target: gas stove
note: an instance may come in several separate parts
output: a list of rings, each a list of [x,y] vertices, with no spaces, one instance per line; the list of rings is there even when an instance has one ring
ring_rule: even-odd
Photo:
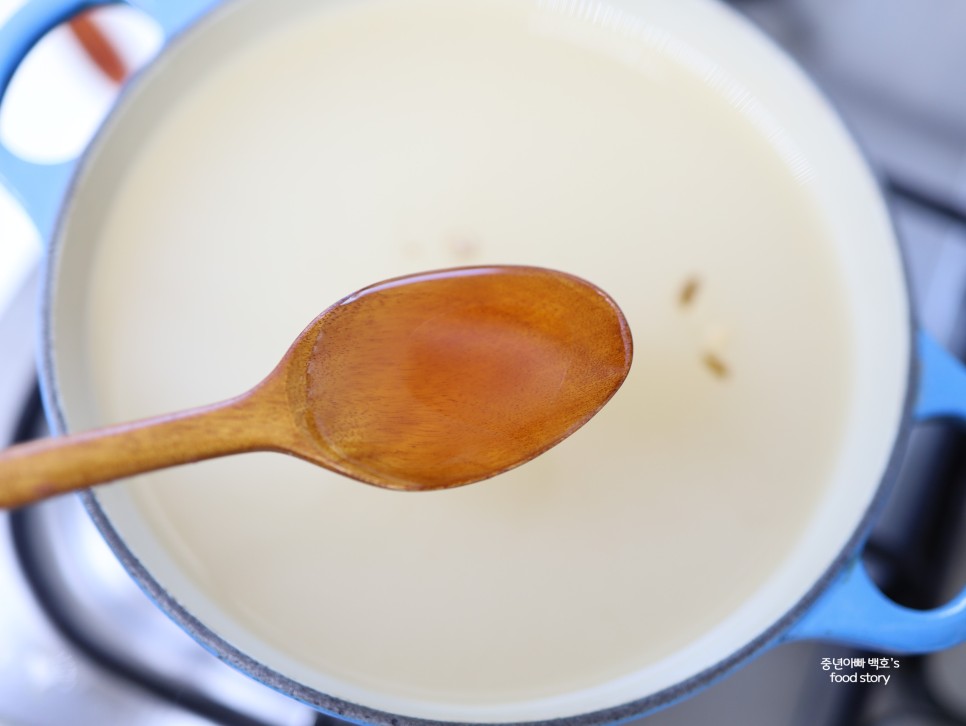
[[[240,675],[201,648],[157,610],[122,571],[75,499],[70,497],[0,516],[0,724],[168,724],[309,725],[335,722]],[[966,98],[961,89],[966,62],[961,32],[966,25],[966,5],[959,0],[914,3],[901,0],[734,0],[732,4],[797,58],[841,112],[883,180],[903,242],[921,324],[961,357],[966,347]],[[884,671],[870,666],[880,655],[817,642],[781,646],[691,700],[644,720],[650,726],[721,724],[816,726],[930,725],[966,723],[966,646],[924,657],[901,657]],[[896,601],[912,607],[933,607],[945,601],[966,582],[966,452],[962,431],[932,423],[915,432],[897,488],[866,549],[867,564],[880,585]],[[36,245],[9,200],[0,198],[0,439],[24,440],[43,433],[42,415],[32,366],[38,279]],[[40,85],[59,75],[71,77],[72,103],[77,103],[76,85],[88,87],[94,108],[86,116],[90,129],[109,104],[109,95],[64,36],[54,36],[36,74]],[[124,39],[126,55],[138,63],[148,59],[158,39],[132,19],[106,14],[105,25]],[[862,672],[891,676],[864,683],[832,682],[833,664],[862,661]],[[51,129],[48,135],[63,146],[65,133],[81,145],[85,131]]]

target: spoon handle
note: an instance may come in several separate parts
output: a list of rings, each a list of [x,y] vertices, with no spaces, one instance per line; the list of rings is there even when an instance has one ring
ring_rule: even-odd
[[[157,469],[243,452],[276,448],[267,439],[259,420],[265,411],[250,392],[237,398],[209,406],[67,436],[43,439],[14,446],[0,452],[0,508],[17,507],[67,492]]]

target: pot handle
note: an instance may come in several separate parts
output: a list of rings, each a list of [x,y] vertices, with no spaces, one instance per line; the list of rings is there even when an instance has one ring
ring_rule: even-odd
[[[16,70],[26,55],[45,34],[80,11],[96,6],[123,2],[141,10],[159,23],[167,41],[216,4],[218,0],[28,0],[0,26],[0,102]],[[57,214],[74,172],[76,160],[54,163],[37,163],[25,160],[12,151],[0,140],[0,177],[28,213],[40,233],[41,239],[48,240],[53,230]]]
[[[856,556],[834,580],[802,618],[786,634],[782,640],[823,639],[883,652],[902,654],[923,653],[945,649],[966,641],[966,588],[947,604],[931,610],[917,610],[898,605],[884,595],[873,582],[860,558]],[[917,342],[920,366],[920,381],[914,415],[916,421],[944,418],[966,423],[966,368],[927,333],[920,331]]]

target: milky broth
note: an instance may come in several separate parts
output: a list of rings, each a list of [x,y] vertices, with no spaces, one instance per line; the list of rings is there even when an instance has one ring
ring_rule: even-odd
[[[553,451],[509,474],[459,490],[407,495],[371,488],[282,455],[258,454],[184,467],[127,483],[146,524],[201,593],[171,593],[186,604],[202,598],[269,652],[281,652],[309,684],[346,697],[368,692],[448,703],[493,703],[550,696],[592,686],[652,665],[699,638],[729,615],[782,565],[813,512],[837,457],[849,386],[848,316],[831,242],[807,183],[749,112],[660,43],[646,43],[557,10],[554,3],[376,0],[327,4],[199,75],[131,159],[104,218],[90,288],[88,319],[93,392],[106,423],[230,398],[263,378],[310,319],[345,294],[381,279],[427,269],[469,264],[532,264],[582,275],[614,296],[628,318],[635,341],[635,364],[621,391],[595,419]]]

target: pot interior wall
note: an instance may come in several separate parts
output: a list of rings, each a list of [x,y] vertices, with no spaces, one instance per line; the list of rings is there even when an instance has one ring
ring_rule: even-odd
[[[708,104],[716,120],[692,138],[704,151],[672,150],[661,171],[630,187],[609,180],[601,159],[618,166],[634,146],[602,147],[600,136],[562,139],[568,155],[539,157],[552,184],[532,186],[521,198],[500,197],[525,170],[508,162],[501,184],[473,188],[466,166],[449,171],[445,154],[419,156],[422,147],[461,148],[449,131],[473,129],[473,114],[428,140],[414,133],[411,156],[385,135],[387,169],[331,145],[329,163],[341,170],[333,182],[311,151],[291,144],[280,158],[277,138],[307,128],[297,115],[318,107],[253,106],[227,123],[217,107],[247,102],[251,88],[301,98],[290,67],[314,42],[292,28],[344,13],[347,32],[317,44],[318,52],[338,54],[344,39],[387,3],[286,2],[237,2],[172,45],[126,95],[85,159],[54,247],[48,320],[50,392],[67,429],[82,429],[120,417],[159,413],[151,407],[197,405],[238,393],[268,371],[302,326],[335,299],[372,281],[416,269],[486,262],[542,264],[585,275],[631,306],[636,378],[587,431],[522,474],[420,503],[327,480],[289,490],[285,481],[311,478],[301,463],[261,456],[191,468],[187,474],[99,490],[98,501],[128,548],[176,602],[219,638],[270,668],[319,692],[402,715],[465,721],[542,719],[605,709],[661,691],[727,658],[784,616],[832,564],[859,525],[880,483],[899,429],[909,380],[910,318],[901,261],[884,205],[866,168],[835,116],[795,68],[727,10],[705,1],[490,4],[477,25],[460,31],[461,52],[444,30],[465,11],[419,0],[417,14],[383,29],[382,46],[436,22],[422,50],[473,70],[465,44],[480,43],[479,63],[499,65],[485,51],[501,12],[521,23],[514,32],[554,47],[576,48],[549,77],[563,78],[558,98],[601,87],[581,80],[585,67],[608,78],[616,64],[665,99]],[[355,609],[375,634],[411,601],[440,602],[420,587],[469,593],[482,618],[511,599],[521,617],[505,647],[452,665],[479,681],[472,688],[392,683],[386,673],[421,673],[413,656],[446,659],[446,638],[458,640],[476,625],[440,611],[440,643],[390,651],[378,637],[356,643],[360,660],[344,668],[285,649],[276,636],[286,624],[266,621],[258,603],[228,603],[183,529],[206,541],[238,518],[246,500],[257,516],[225,541],[251,576],[283,573],[256,592],[318,602],[318,620],[336,619]],[[603,625],[567,651],[542,641],[553,676],[529,688],[499,656],[556,618],[565,633],[582,614]],[[416,527],[452,520],[435,541],[410,532],[429,568],[389,567],[365,586],[355,575],[406,548],[404,542],[374,545],[404,517]],[[441,108],[407,117],[413,98],[355,97],[334,81],[333,89],[372,112],[340,128],[346,135],[389,112],[417,128]],[[632,631],[654,632],[648,653],[587,674],[568,667],[576,660],[606,659],[608,638],[626,641]],[[314,525],[363,551],[298,551],[280,561],[272,543]],[[609,100],[606,87],[553,126],[536,126],[525,153],[586,119],[593,130],[600,117],[586,110]],[[465,570],[445,556],[475,526],[494,557]],[[433,194],[409,198],[410,221],[374,221],[368,210],[423,183]],[[316,238],[283,252],[319,218],[346,212],[345,236]],[[755,227],[784,199],[801,200],[802,227]],[[786,465],[814,445],[824,474],[800,487]],[[642,580],[627,591],[658,608],[634,614],[599,605],[629,581]],[[510,564],[541,548],[545,532],[556,532],[558,552],[503,581]],[[193,144],[191,166],[167,166],[158,138]],[[715,559],[743,529],[763,538],[723,564]],[[375,52],[373,62],[352,67],[363,89],[393,62]],[[554,486],[566,467],[594,484],[598,495]],[[662,460],[669,450],[678,458],[620,484],[612,472]],[[737,161],[714,143],[716,133],[757,150]],[[702,282],[695,309],[680,309],[679,290],[692,277]],[[275,34],[294,37],[288,55],[257,56]],[[492,94],[520,92],[519,123],[526,127],[528,90],[508,82]],[[130,236],[139,219],[152,240],[171,230],[169,241],[149,246]],[[654,532],[645,551],[616,553],[642,531]],[[723,378],[706,364],[712,353],[734,366]],[[176,500],[180,491],[209,486],[209,498]],[[654,219],[667,219],[671,238],[649,236]],[[178,188],[191,189],[182,207],[163,208]],[[744,456],[752,473],[750,491],[734,465]],[[645,407],[653,416],[635,429],[623,424]],[[474,172],[492,181],[491,159],[479,157]],[[734,184],[708,187],[713,165]],[[693,488],[676,486],[682,469],[693,469]],[[559,509],[564,519],[541,528],[541,516]],[[445,99],[470,105],[453,82]],[[604,468],[587,453],[616,451]],[[746,248],[750,230],[775,233]],[[327,603],[340,597],[350,610],[326,612]],[[233,211],[230,217],[205,216],[210,205]],[[518,211],[522,204],[540,211],[536,222]],[[349,569],[325,569],[326,560],[345,560]],[[246,133],[274,127],[263,143]],[[474,217],[474,203],[499,211]],[[489,591],[488,578],[515,588]],[[811,239],[818,253],[794,252]],[[532,242],[553,233],[560,244]],[[218,155],[237,141],[235,157]],[[260,205],[279,205],[274,219]],[[680,611],[673,627],[660,620]],[[814,281],[797,296],[799,280]]]

